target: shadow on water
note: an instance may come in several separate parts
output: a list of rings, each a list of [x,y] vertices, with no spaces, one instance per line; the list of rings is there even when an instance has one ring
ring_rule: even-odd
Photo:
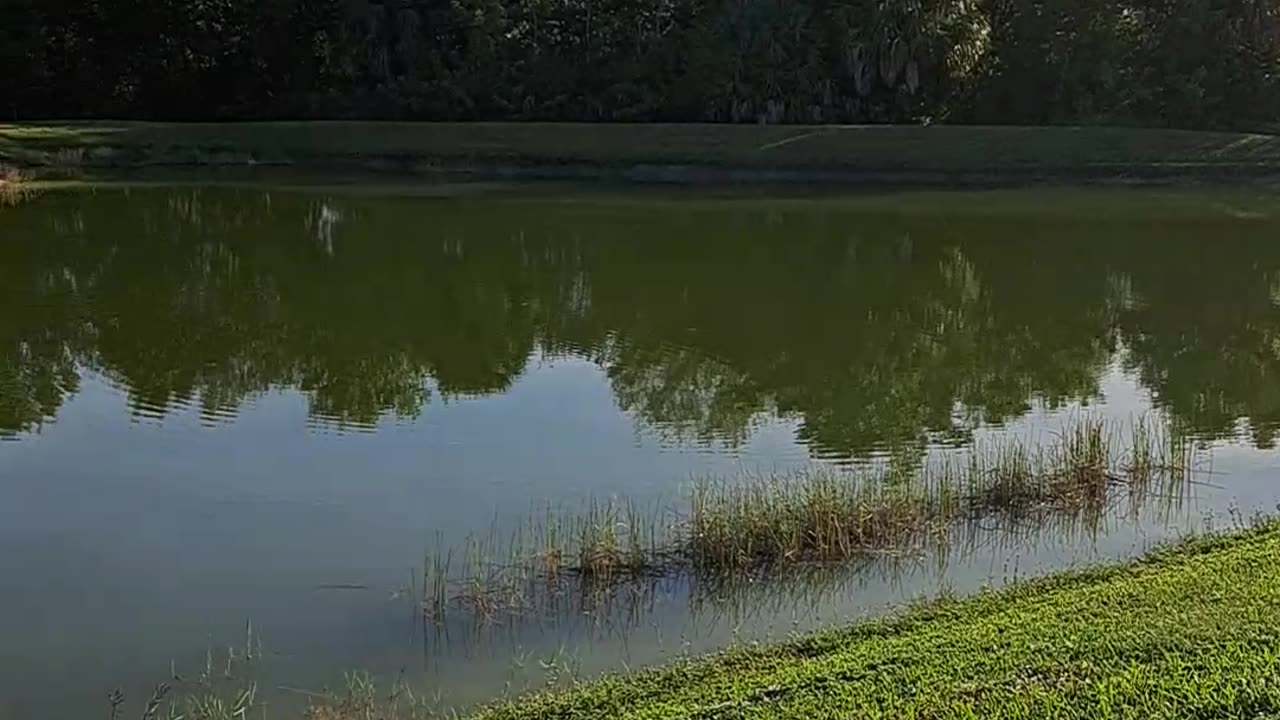
[[[1243,418],[1255,444],[1269,446],[1280,420],[1280,355],[1272,341],[1280,325],[1276,286],[1280,262],[1270,205],[1227,214],[1220,199],[1139,196],[1099,207],[1069,194],[1043,199],[1043,213],[1001,209],[1001,196],[969,211],[949,200],[912,206],[890,200],[642,202],[601,199],[398,199],[222,189],[50,192],[5,212],[0,285],[4,307],[21,309],[0,319],[0,434],[38,430],[92,369],[124,389],[139,417],[195,404],[210,423],[232,416],[247,401],[277,388],[305,393],[313,423],[334,428],[370,428],[387,417],[414,418],[434,400],[505,392],[538,357],[580,357],[604,367],[617,403],[662,438],[681,444],[742,442],[765,416],[792,419],[799,438],[821,456],[849,459],[883,448],[917,456],[930,441],[963,444],[978,425],[1015,420],[1037,404],[1052,407],[1098,399],[1100,374],[1118,357],[1180,425],[1204,437],[1234,437]],[[1230,236],[1230,242],[1204,243],[1205,233]]]

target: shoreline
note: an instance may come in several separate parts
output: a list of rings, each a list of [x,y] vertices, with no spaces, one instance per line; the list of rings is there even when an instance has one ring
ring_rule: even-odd
[[[562,718],[753,717],[765,718],[954,716],[1001,717],[1066,711],[1074,717],[1113,717],[1135,712],[1144,717],[1263,716],[1280,710],[1280,637],[1274,632],[1275,608],[1280,606],[1280,521],[1255,519],[1251,526],[1221,535],[1198,537],[1152,550],[1131,561],[1058,573],[969,597],[943,599],[910,608],[899,615],[805,636],[778,645],[754,646],[622,676],[606,677],[569,690],[530,696],[479,710],[478,720],[513,720]]]
[[[1156,545],[1127,560],[1087,565],[963,596],[949,594],[912,604],[886,616],[792,636],[785,641],[747,644],[707,655],[682,657],[662,665],[558,685],[468,709],[443,707],[402,681],[379,688],[367,673],[350,673],[338,688],[312,691],[282,688],[305,696],[309,720],[461,720],[524,720],[706,718],[804,719],[818,717],[898,718],[903,717],[1068,717],[1098,720],[1113,718],[1274,717],[1280,710],[1280,517],[1258,514],[1249,519],[1233,514],[1234,528]],[[257,714],[254,684],[170,695],[166,684],[160,699],[180,712],[219,704]],[[242,660],[253,658],[251,628]]]
[[[976,188],[1063,184],[1108,185],[1265,184],[1280,182],[1280,135],[1095,127],[657,125],[522,123],[383,123],[379,122],[193,123],[48,122],[0,125],[0,164],[18,168],[34,182],[55,179],[127,179],[141,174],[200,169],[251,173],[265,171],[359,172],[442,181],[558,181],[672,185],[827,185],[855,187]]]

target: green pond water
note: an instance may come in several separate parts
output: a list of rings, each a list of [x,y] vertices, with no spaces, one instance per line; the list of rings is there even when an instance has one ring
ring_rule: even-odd
[[[1130,556],[1157,541],[1280,502],[1273,445],[1280,426],[1280,202],[1259,193],[1125,190],[784,196],[674,192],[592,193],[554,189],[432,197],[400,190],[170,186],[46,191],[0,211],[0,718],[106,716],[108,691],[119,686],[135,707],[175,670],[189,680],[224,663],[252,621],[256,659],[233,670],[260,682],[260,699],[288,710],[354,668],[410,682],[445,705],[464,706],[579,674],[587,677],[877,613],[918,596],[972,589],[1083,562]],[[825,465],[916,465],[991,437],[1044,437],[1083,415],[1122,422],[1156,415],[1212,449],[1212,475],[1175,503],[1126,504],[1100,522],[1051,524],[1012,536],[970,527],[950,551],[858,565],[735,594],[705,593],[682,577],[659,579],[615,602],[487,623],[464,616],[426,623],[418,601],[425,549],[516,522],[535,508],[612,497],[676,504],[695,476],[733,477]]]

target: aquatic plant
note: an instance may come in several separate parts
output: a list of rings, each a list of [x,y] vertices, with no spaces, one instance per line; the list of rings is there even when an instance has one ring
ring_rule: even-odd
[[[565,691],[539,693],[482,707],[468,717],[487,720],[525,720],[552,718],[682,718],[953,717],[1012,718],[1059,716],[1101,720],[1105,718],[1273,717],[1280,707],[1274,614],[1280,599],[1280,523],[1261,519],[1227,536],[1193,538],[1151,551],[1139,560],[1074,570],[967,597],[945,596],[909,607],[890,617],[821,630],[776,643],[746,645],[702,658],[674,660],[652,670],[608,676]]]
[[[979,526],[1015,537],[1055,524],[1092,528],[1125,505],[1133,512],[1154,497],[1178,504],[1196,468],[1196,448],[1172,428],[1143,419],[1122,426],[1091,418],[1073,420],[1043,443],[1013,438],[977,445],[965,453],[949,452],[906,473],[898,466],[842,468],[821,466],[790,473],[699,479],[692,483],[682,509],[663,511],[616,499],[592,499],[575,512],[549,508],[504,537],[495,523],[486,536],[470,536],[464,545],[461,574],[451,574],[455,550],[442,546],[426,556],[423,608],[438,623],[454,608],[487,622],[555,605],[564,594],[575,593],[580,603],[607,606],[619,585],[679,575],[701,588],[721,588],[742,577],[759,580],[814,566],[848,564],[861,559],[945,551],[960,530]]]

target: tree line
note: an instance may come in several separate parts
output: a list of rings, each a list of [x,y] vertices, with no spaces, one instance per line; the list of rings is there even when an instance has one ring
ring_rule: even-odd
[[[0,110],[13,118],[104,117],[151,119],[348,118],[451,120],[667,121],[852,123],[867,122],[1121,123],[1202,128],[1266,126],[1280,109],[1280,2],[1271,0],[0,0]]]

